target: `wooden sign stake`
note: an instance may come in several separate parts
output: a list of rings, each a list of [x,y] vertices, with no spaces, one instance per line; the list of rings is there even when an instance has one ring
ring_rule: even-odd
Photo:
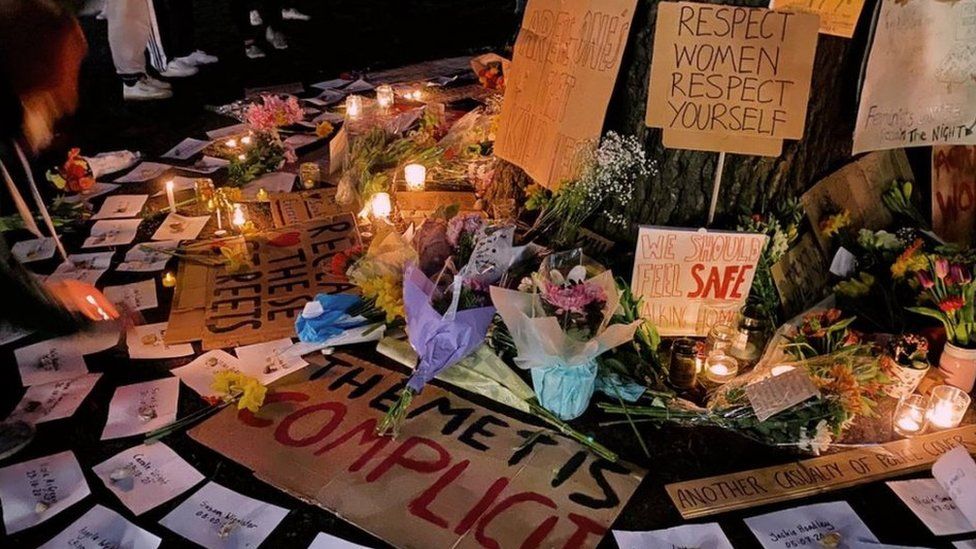
[[[707,225],[709,226],[713,223],[721,182],[722,174],[724,167],[726,153],[722,150],[719,154],[714,175],[714,179],[710,205],[708,214]]]

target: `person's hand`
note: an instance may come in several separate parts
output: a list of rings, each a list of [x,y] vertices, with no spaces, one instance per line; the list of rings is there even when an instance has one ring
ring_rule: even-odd
[[[100,291],[90,284],[74,280],[65,280],[46,284],[47,290],[67,309],[80,314],[92,320],[97,321],[109,320],[118,318],[119,314],[116,308]]]

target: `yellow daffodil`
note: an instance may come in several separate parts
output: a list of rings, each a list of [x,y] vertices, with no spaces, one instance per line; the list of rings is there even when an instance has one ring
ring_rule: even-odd
[[[238,397],[237,404],[238,409],[247,409],[256,413],[263,404],[268,389],[254,378],[232,370],[223,370],[215,373],[211,389],[222,396],[226,401]]]

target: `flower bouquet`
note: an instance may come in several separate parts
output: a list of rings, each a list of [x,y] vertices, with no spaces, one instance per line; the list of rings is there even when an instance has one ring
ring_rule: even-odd
[[[530,369],[535,392],[541,405],[563,420],[575,419],[585,411],[595,389],[597,373],[596,358],[606,351],[632,340],[639,322],[609,325],[610,320],[617,308],[620,298],[611,271],[605,271],[587,280],[585,267],[578,264],[564,274],[559,270],[551,267],[560,257],[550,256],[544,261],[541,273],[536,273],[516,291],[495,287],[490,288],[492,300],[509,331],[518,353],[514,361],[518,366]]]
[[[354,249],[333,261],[332,267],[337,275],[344,276],[359,289],[368,309],[374,309],[382,312],[387,324],[392,324],[404,318],[403,277],[406,265],[417,261],[417,254],[404,237],[395,231],[391,231],[381,238],[376,238],[365,253]],[[372,314],[360,309],[359,314],[368,317]]]
[[[902,398],[914,392],[930,368],[927,356],[929,348],[927,340],[915,334],[905,334],[891,339],[887,341],[880,359],[882,370],[892,379],[892,383],[886,386],[886,394],[894,398]]]
[[[788,343],[785,350],[789,354],[798,359],[803,359],[831,353],[860,342],[860,335],[848,328],[856,317],[842,318],[843,314],[840,309],[833,308],[806,314],[801,324],[785,336]]]
[[[135,164],[139,158],[139,154],[128,151],[119,151],[102,153],[89,157],[82,156],[78,147],[69,149],[66,161],[59,167],[46,172],[46,179],[58,189],[76,193],[84,193],[90,190],[95,184],[98,177],[125,169]]]
[[[944,325],[949,343],[962,348],[976,348],[976,284],[969,266],[961,263],[952,263],[946,258],[941,257],[929,260],[929,268],[916,271],[916,278],[922,289],[920,301],[930,305],[909,307],[910,311],[937,319]]]

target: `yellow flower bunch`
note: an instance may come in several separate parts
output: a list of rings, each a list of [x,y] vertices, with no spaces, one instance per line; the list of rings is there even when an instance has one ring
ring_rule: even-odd
[[[318,137],[326,137],[332,133],[335,127],[328,121],[324,121],[316,126],[315,132]]]
[[[926,254],[919,253],[924,241],[920,238],[914,241],[911,245],[907,247],[891,266],[891,273],[895,279],[902,279],[909,273],[924,270],[929,267],[929,263]]]
[[[820,222],[820,226],[821,232],[823,236],[828,238],[838,234],[841,229],[848,226],[851,222],[850,212],[845,209],[838,213],[828,217]]]
[[[256,414],[264,402],[267,390],[257,379],[232,370],[222,370],[215,374],[210,388],[220,394],[227,400],[239,397],[237,403],[238,409],[247,409]]]
[[[392,322],[398,318],[405,317],[402,281],[398,277],[391,275],[380,276],[362,279],[359,284],[364,298],[374,300],[375,305],[386,313],[387,322]]]

